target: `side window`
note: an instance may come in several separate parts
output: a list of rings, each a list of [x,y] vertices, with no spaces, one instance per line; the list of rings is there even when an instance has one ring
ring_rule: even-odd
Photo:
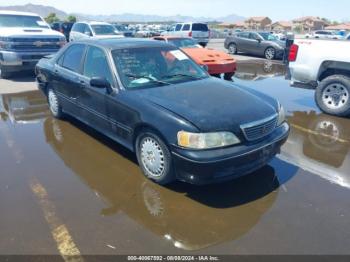
[[[182,29],[182,31],[189,31],[190,29],[190,24],[185,24]]]
[[[80,73],[81,65],[82,58],[84,54],[85,49],[85,45],[80,44],[77,44],[73,45],[66,50],[63,57],[62,66],[63,67],[72,71]]]
[[[239,32],[238,37],[243,38],[249,38],[249,33],[243,32],[244,33],[240,33]]]
[[[260,39],[260,37],[255,33],[250,33],[249,36],[249,38],[255,40]]]
[[[83,74],[87,77],[91,78],[94,77],[99,77],[106,78],[111,84],[113,83],[113,79],[107,59],[106,55],[105,54],[101,49],[97,47],[92,46],[88,49],[85,61]]]
[[[79,23],[76,28],[75,31],[80,33],[84,33],[85,28],[85,24]]]
[[[182,26],[182,24],[177,24],[175,28],[175,31],[180,31]]]

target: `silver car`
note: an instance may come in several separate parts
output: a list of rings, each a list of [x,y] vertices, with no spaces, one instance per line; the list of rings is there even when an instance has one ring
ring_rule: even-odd
[[[271,60],[278,58],[282,58],[284,54],[285,50],[285,42],[278,40],[278,38],[272,34],[267,32],[249,32],[239,32],[227,37],[225,41],[225,47],[231,54],[235,54],[238,52],[240,52],[260,56],[264,56],[266,59]]]

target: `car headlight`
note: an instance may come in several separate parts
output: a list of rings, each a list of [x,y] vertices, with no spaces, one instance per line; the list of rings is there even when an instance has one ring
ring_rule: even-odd
[[[283,124],[286,120],[285,115],[285,111],[282,105],[279,103],[278,119],[277,127],[278,126],[279,126]]]
[[[192,133],[183,131],[179,131],[177,135],[178,141],[178,145],[182,147],[194,149],[207,149],[223,147],[233,145],[240,143],[240,141],[233,133],[229,132],[202,133]]]

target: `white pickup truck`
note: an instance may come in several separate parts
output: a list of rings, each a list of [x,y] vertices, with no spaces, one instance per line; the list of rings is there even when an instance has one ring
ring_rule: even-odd
[[[0,78],[8,78],[12,73],[17,72],[22,70],[33,69],[36,63],[44,56],[52,54],[58,51],[66,42],[65,36],[59,32],[52,30],[46,22],[38,15],[31,13],[8,11],[0,11]]]
[[[345,40],[322,40],[300,39],[296,39],[290,49],[289,58],[289,69],[291,76],[291,82],[292,86],[315,89],[316,90],[315,97],[316,103],[323,112],[338,116],[350,116],[350,42]]]

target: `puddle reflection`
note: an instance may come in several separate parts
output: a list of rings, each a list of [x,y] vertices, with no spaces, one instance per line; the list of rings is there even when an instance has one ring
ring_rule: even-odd
[[[143,177],[135,161],[134,156],[105,138],[83,127],[75,128],[69,123],[47,118],[44,123],[44,130],[47,141],[62,160],[82,181],[105,200],[107,207],[101,210],[101,215],[106,216],[116,215],[119,211],[124,213],[144,227],[179,248],[187,250],[196,250],[238,238],[248,232],[272,206],[278,194],[279,183],[275,175],[275,171],[271,166],[267,166],[251,175],[225,184],[197,187],[181,183],[174,184],[169,188],[162,187],[147,180]],[[113,145],[108,147],[103,146],[100,142]],[[91,134],[95,139],[91,139]]]
[[[350,140],[350,121],[346,118],[340,118],[324,114],[318,114],[314,111],[306,112],[296,111],[287,119],[291,125],[291,133],[287,142],[282,149],[282,157],[286,160],[298,166],[331,182],[344,187],[350,188],[350,156],[349,152]]]

